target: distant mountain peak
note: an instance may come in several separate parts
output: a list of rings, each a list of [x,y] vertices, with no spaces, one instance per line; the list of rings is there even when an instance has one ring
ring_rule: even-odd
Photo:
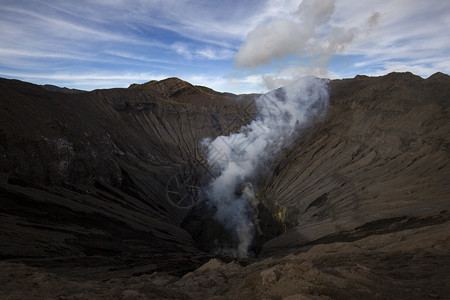
[[[187,95],[204,93],[211,94],[222,94],[209,88],[200,86],[195,86],[188,82],[176,77],[171,77],[159,81],[157,80],[152,80],[142,84],[133,84],[128,87],[131,88],[139,88],[143,89],[150,88],[157,91],[161,94],[168,97],[176,97],[180,95]]]
[[[52,92],[71,93],[82,93],[87,91],[77,89],[73,89],[65,87],[61,87],[54,85],[49,84],[41,85],[41,87],[42,87],[48,91]]]
[[[450,80],[450,76],[447,74],[445,74],[441,72],[437,72],[427,78],[427,80],[439,80],[437,81],[446,80],[446,81]]]

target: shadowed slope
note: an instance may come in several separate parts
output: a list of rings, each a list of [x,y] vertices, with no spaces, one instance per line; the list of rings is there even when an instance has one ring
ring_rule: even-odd
[[[187,173],[203,164],[198,141],[207,136],[215,136],[251,120],[251,115],[242,115],[243,120],[237,118],[238,113],[248,106],[249,98],[244,99],[205,92],[181,80],[173,78],[138,88],[99,90],[87,93],[68,94],[49,92],[38,86],[17,81],[1,80],[0,141],[1,177],[2,245],[0,249],[2,257],[29,257],[29,258],[90,255],[128,255],[147,256],[152,253],[197,252],[191,236],[178,226],[188,211],[175,206],[167,199],[166,188],[171,176]]]

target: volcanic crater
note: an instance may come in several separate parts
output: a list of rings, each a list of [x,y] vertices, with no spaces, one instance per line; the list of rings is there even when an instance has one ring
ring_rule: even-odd
[[[333,80],[328,84],[330,103],[325,115],[312,119],[291,145],[279,152],[257,179],[255,190],[260,231],[255,237],[249,258],[232,257],[219,250],[233,247],[234,241],[228,230],[214,218],[214,210],[200,191],[213,172],[207,163],[201,143],[204,138],[228,135],[254,120],[258,113],[255,104],[256,94],[240,95],[221,93],[174,78],[132,85],[125,89],[96,90],[89,92],[36,85],[15,80],[0,79],[0,234],[0,294],[2,298],[15,299],[34,297],[69,299],[89,298],[152,299],[187,299],[192,298],[237,299],[401,298],[407,294],[412,298],[444,298],[449,296],[450,252],[449,211],[450,207],[449,122],[450,77],[439,72],[425,79],[410,73],[391,73],[380,77],[357,76],[351,79]]]

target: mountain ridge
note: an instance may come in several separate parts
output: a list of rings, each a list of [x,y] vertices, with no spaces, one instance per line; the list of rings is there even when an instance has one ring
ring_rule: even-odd
[[[241,94],[236,94],[229,92],[223,92],[217,91],[205,86],[198,85],[194,85],[184,80],[177,77],[170,77],[160,80],[150,80],[146,82],[142,83],[134,83],[130,84],[128,88],[144,88],[149,87],[153,85],[159,85],[169,83],[167,86],[174,86],[176,85],[186,87],[191,87],[198,88],[204,91],[209,91],[213,94],[223,94],[233,96],[237,96],[241,95]],[[384,75],[373,76],[363,75],[357,75],[352,78],[332,79],[335,80],[357,79],[368,78],[372,78],[388,76],[392,78],[396,76],[402,76],[404,75],[413,78],[427,79],[434,80],[448,80],[450,75],[442,72],[438,72],[434,73],[426,78],[416,75],[410,72],[398,72],[394,71]],[[91,92],[96,90],[89,91],[75,88],[62,87],[52,84],[42,84],[44,85],[39,85],[50,92],[76,93],[83,92]],[[36,85],[38,85],[33,83],[17,79],[13,79],[3,78],[0,77],[1,80],[9,80]],[[123,89],[118,87],[108,88],[109,89]],[[242,94],[242,95],[246,95],[258,94],[260,93],[252,93],[248,94]],[[106,90],[106,88],[102,89],[95,89],[98,90]],[[160,87],[159,89],[165,90]]]

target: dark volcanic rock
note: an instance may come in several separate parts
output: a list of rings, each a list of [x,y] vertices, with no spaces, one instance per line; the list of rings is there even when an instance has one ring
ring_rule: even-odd
[[[223,134],[222,127],[232,130],[241,125],[236,120],[237,112],[248,106],[249,100],[206,93],[179,79],[168,79],[141,89],[115,89],[76,94],[66,94],[48,91],[39,86],[17,81],[3,79],[0,83],[1,98],[0,123],[0,183],[1,211],[3,215],[0,256],[11,258],[30,258],[102,255],[128,255],[149,256],[155,253],[180,252],[198,252],[190,235],[179,226],[188,210],[173,205],[168,199],[166,187],[173,175],[188,173],[204,164],[198,142],[204,137]],[[249,122],[252,116],[245,114],[240,122]],[[186,93],[187,97],[181,97],[181,93]]]
[[[155,299],[160,298],[279,298],[292,299],[339,298],[444,298],[448,296],[450,247],[449,216],[450,203],[449,126],[450,76],[439,73],[424,79],[410,73],[392,73],[382,77],[359,76],[330,82],[331,103],[326,116],[314,122],[290,148],[281,153],[271,166],[272,174],[262,179],[256,189],[264,232],[260,239],[261,257],[236,262],[231,258],[214,259],[197,248],[210,250],[208,240],[224,233],[201,204],[190,210],[190,203],[178,202],[180,182],[198,185],[206,169],[199,142],[202,138],[231,133],[254,118],[253,95],[241,96],[220,93],[173,78],[117,89],[70,93],[13,80],[0,79],[0,254],[2,258],[0,276],[0,297],[16,299],[36,297]]]
[[[51,92],[71,93],[82,93],[87,91],[76,89],[71,89],[64,87],[63,88],[53,85],[46,84],[41,86],[43,87],[43,88]]]

